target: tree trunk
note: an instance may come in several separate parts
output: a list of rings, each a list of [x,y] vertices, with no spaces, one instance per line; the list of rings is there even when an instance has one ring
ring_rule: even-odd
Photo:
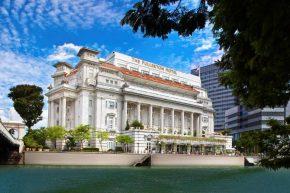
[[[103,152],[102,143],[102,141],[98,141],[100,142],[101,151]]]
[[[31,127],[28,127],[28,131],[27,134],[28,134],[32,131]]]
[[[57,146],[57,139],[55,139],[54,142],[54,147],[56,150]]]

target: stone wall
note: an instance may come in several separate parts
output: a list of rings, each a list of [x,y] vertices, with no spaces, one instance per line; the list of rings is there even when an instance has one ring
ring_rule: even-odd
[[[141,160],[147,154],[104,154],[98,153],[76,152],[59,153],[43,152],[25,152],[25,157],[24,164],[41,165],[98,165],[131,166],[135,163]],[[244,166],[244,157],[217,156],[203,155],[195,155],[173,154],[153,154],[151,158],[151,166],[193,166],[197,165],[216,166]]]
[[[224,156],[204,155],[196,155],[176,154],[154,154],[151,159],[151,165],[154,166],[184,166],[204,165],[207,166],[244,166],[244,157]]]
[[[126,166],[130,166],[134,164],[136,162],[144,157],[144,155],[140,154],[112,154],[90,153],[71,152],[63,153],[40,152],[39,152],[25,152],[25,161],[24,159],[25,164],[29,164],[52,165],[107,165]]]

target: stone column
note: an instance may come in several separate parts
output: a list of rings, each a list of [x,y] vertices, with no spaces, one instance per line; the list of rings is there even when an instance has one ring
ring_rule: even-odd
[[[196,117],[196,128],[197,136],[200,137],[201,135],[201,118],[199,113]]]
[[[191,132],[191,136],[194,136],[194,128],[193,130],[194,126],[194,117],[193,113],[190,113],[191,117],[191,122],[190,126]]]
[[[66,99],[64,96],[62,99],[61,113],[62,115],[61,114],[62,118],[62,127],[66,128]]]
[[[140,123],[141,119],[141,112],[140,114],[141,110],[141,104],[139,103],[137,103],[137,119]]]
[[[181,114],[181,135],[184,135],[184,112],[182,109]]]
[[[161,129],[161,133],[163,133],[164,129],[164,107],[161,107],[160,112],[160,120],[161,118],[160,122],[161,120],[160,125]]]
[[[175,125],[174,121],[175,117],[174,116],[174,109],[172,109],[171,113],[172,121],[171,119],[172,123],[171,125],[172,127],[172,133],[173,135],[175,126],[174,123]]]
[[[149,107],[149,128],[152,129],[153,125],[152,126],[153,120],[153,107],[151,104]]]
[[[202,130],[201,123],[202,119],[201,118],[201,114],[199,114],[198,119],[198,127],[199,125],[198,129],[199,127],[199,133],[201,137],[202,134]]]
[[[56,112],[55,111],[54,105],[54,101],[51,101],[50,108],[50,112],[49,110],[50,114],[50,124],[49,122],[50,126],[54,126],[55,125],[54,116]]]
[[[58,125],[61,126],[62,126],[62,98],[59,98],[58,113]]]
[[[51,125],[51,114],[52,116],[51,109],[51,101],[48,101],[48,119],[47,126],[50,127]]]
[[[79,116],[78,118],[79,113],[79,109],[77,108],[80,108],[78,104],[78,100],[76,98],[74,101],[74,127],[76,127],[79,123]]]
[[[122,117],[123,125],[122,123],[123,127],[122,130],[125,130],[126,125],[128,117],[127,119],[127,102],[125,99],[123,102],[123,112]]]
[[[97,131],[98,127],[98,117],[99,119],[98,114],[98,97],[96,94],[95,99],[95,103],[94,108],[95,106],[94,111],[94,113],[95,117],[94,118],[95,128]]]

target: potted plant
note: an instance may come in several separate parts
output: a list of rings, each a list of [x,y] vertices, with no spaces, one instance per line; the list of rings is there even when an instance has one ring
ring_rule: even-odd
[[[44,152],[49,152],[50,150],[51,149],[47,146],[44,146],[43,149]]]
[[[43,150],[43,146],[41,145],[37,145],[37,151],[42,152]]]
[[[144,126],[141,121],[140,123],[138,120],[134,120],[131,124],[131,128],[132,127],[135,129],[139,129],[143,130],[144,128]]]

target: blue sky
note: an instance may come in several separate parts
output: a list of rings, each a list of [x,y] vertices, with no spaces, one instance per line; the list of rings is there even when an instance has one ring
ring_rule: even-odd
[[[53,64],[58,61],[67,61],[74,64],[78,61],[75,56],[78,50],[82,46],[89,47],[101,51],[100,57],[104,57],[112,51],[117,51],[162,65],[189,73],[191,68],[195,65],[207,65],[220,58],[222,54],[211,32],[211,26],[209,25],[203,30],[194,33],[192,37],[184,38],[180,37],[175,33],[170,34],[169,38],[165,40],[157,38],[143,38],[142,33],[133,33],[128,26],[120,26],[119,22],[124,14],[133,4],[135,0],[77,0],[73,1],[67,0],[0,0],[0,59],[0,107],[5,109],[11,107],[12,103],[7,97],[10,87],[18,84],[25,83],[36,84],[44,88],[44,92],[51,81],[50,75],[54,72]],[[188,0],[182,2],[193,7],[198,5],[199,0]]]

